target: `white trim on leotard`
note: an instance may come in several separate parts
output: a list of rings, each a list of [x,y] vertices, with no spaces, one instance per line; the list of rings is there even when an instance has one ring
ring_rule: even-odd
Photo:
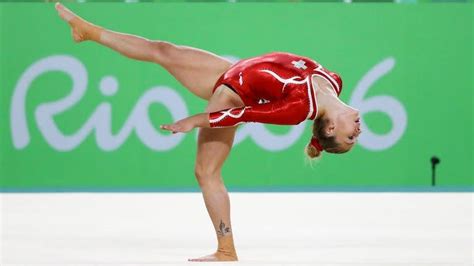
[[[306,82],[309,105],[309,110],[307,116],[305,120],[306,120],[312,116],[315,111],[317,112],[316,99],[314,88],[313,87],[313,91],[314,93],[312,98],[311,93],[311,91],[312,87],[309,80],[309,76],[307,76],[303,79],[302,77],[298,76],[294,76],[290,78],[286,79],[280,76],[276,73],[272,71],[267,69],[262,69],[264,70],[260,70],[260,72],[264,72],[269,74],[271,75],[276,79],[283,84],[282,91],[283,92],[287,84],[296,84],[298,85],[305,84]],[[296,80],[299,79],[301,80]]]
[[[221,121],[227,117],[231,117],[235,119],[242,117],[245,112],[246,109],[250,107],[244,107],[239,113],[235,115],[231,113],[234,110],[239,108],[231,108],[227,110],[219,111],[222,115],[214,119],[210,119],[209,122],[212,124],[217,123]]]

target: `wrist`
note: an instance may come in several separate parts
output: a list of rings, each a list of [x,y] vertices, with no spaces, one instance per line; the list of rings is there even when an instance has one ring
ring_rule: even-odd
[[[193,127],[208,128],[210,127],[209,122],[209,113],[203,113],[193,116],[192,122]]]

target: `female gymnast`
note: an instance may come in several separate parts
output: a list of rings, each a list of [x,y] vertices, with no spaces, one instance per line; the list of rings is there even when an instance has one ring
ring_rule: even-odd
[[[307,120],[314,120],[313,135],[306,148],[306,152],[310,158],[319,157],[322,151],[333,153],[341,153],[349,151],[355,143],[360,132],[359,111],[345,104],[338,98],[342,88],[342,82],[340,77],[309,58],[287,53],[272,53],[240,61],[234,64],[225,59],[207,51],[159,40],[150,40],[137,36],[112,31],[93,24],[79,17],[57,2],[56,8],[61,18],[70,25],[74,42],[80,42],[90,40],[110,48],[129,58],[156,63],[163,67],[185,87],[195,95],[208,101],[207,108],[204,112],[161,127],[174,133],[187,132],[198,126],[199,130],[195,175],[202,192],[205,204],[215,229],[218,242],[217,251],[211,255],[189,260],[194,261],[238,261],[231,226],[229,197],[221,176],[221,168],[230,152],[238,123],[253,122],[287,125],[295,125]]]

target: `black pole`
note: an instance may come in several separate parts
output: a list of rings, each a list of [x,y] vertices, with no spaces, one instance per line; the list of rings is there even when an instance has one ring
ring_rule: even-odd
[[[432,186],[435,186],[436,184],[436,179],[435,172],[436,166],[439,162],[440,164],[440,159],[438,157],[434,156],[431,157],[432,173]]]

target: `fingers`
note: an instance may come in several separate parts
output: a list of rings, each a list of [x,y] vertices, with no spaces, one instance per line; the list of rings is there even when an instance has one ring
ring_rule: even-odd
[[[161,129],[170,131],[174,134],[175,133],[184,133],[188,132],[194,128],[190,125],[183,120],[179,121],[178,121],[173,124],[163,125],[160,126]]]
[[[161,125],[160,128],[161,129],[165,130],[170,131],[174,134],[175,134],[181,131],[179,131],[179,127],[173,124],[171,125]]]

